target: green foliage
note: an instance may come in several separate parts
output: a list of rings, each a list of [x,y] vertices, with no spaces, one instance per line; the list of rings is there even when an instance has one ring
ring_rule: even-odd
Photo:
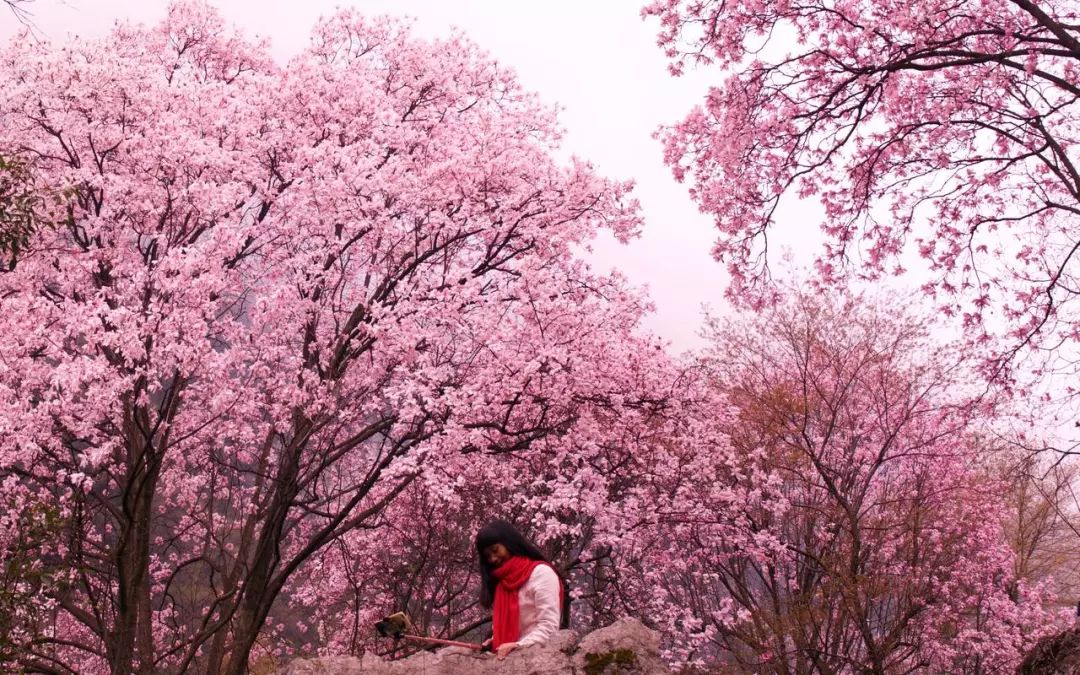
[[[20,511],[10,531],[17,534],[0,552],[0,669],[7,668],[15,662],[22,644],[36,633],[35,621],[41,618],[39,610],[46,605],[46,592],[57,587],[60,583],[57,568],[46,563],[42,555],[58,537],[65,524],[60,509],[55,506],[37,503]]]
[[[0,268],[14,269],[20,255],[28,249],[35,233],[50,222],[50,207],[61,203],[64,195],[37,185],[29,163],[19,158],[0,154]]]

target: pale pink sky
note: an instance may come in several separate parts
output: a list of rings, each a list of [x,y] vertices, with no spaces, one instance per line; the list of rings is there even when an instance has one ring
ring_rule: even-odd
[[[547,0],[541,3],[502,0],[304,0],[220,0],[213,2],[228,20],[242,27],[248,35],[267,36],[281,61],[302,48],[316,19],[343,6],[354,6],[366,13],[412,16],[419,35],[445,35],[456,26],[501,62],[515,68],[524,86],[539,93],[544,100],[564,106],[560,119],[566,130],[564,149],[593,162],[602,174],[619,179],[634,178],[646,221],[642,237],[625,247],[606,237],[597,242],[592,259],[596,268],[619,268],[634,284],[647,286],[658,310],[646,320],[646,327],[671,341],[674,352],[695,346],[704,303],[722,309],[726,273],[708,254],[715,235],[710,219],[697,212],[684,187],[676,183],[662,163],[660,145],[650,136],[659,125],[676,121],[704,96],[711,73],[693,73],[678,79],[668,76],[662,52],[655,45],[655,24],[641,20],[637,0]],[[73,35],[92,37],[104,34],[118,18],[152,24],[164,14],[167,0],[35,0],[31,6],[38,35],[57,43]],[[796,258],[804,261],[812,251],[818,213],[793,203],[782,216],[788,237],[798,231],[805,242],[794,245]],[[6,11],[0,15],[0,38],[7,40],[20,26]]]

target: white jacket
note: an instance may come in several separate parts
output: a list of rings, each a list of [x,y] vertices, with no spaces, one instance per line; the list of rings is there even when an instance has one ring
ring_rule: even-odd
[[[542,564],[535,567],[526,583],[519,590],[518,598],[519,606],[519,627],[520,637],[517,643],[521,646],[544,643],[558,631],[561,617],[559,577],[550,566]]]

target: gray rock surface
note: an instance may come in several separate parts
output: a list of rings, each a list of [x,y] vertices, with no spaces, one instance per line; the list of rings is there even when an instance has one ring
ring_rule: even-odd
[[[475,675],[513,674],[532,675],[666,675],[671,672],[659,658],[659,635],[634,619],[625,619],[581,637],[571,631],[560,631],[549,643],[515,650],[503,661],[497,661],[494,656],[457,648],[447,648],[432,652],[421,652],[404,659],[387,662],[374,655],[360,657],[329,657],[293,660],[277,675]]]

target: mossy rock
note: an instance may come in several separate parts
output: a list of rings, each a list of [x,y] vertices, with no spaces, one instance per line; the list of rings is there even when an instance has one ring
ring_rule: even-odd
[[[637,654],[631,649],[618,649],[601,654],[591,653],[585,654],[585,675],[600,675],[610,672],[620,672],[634,668],[637,663]],[[614,666],[613,670],[608,670],[610,666]]]

